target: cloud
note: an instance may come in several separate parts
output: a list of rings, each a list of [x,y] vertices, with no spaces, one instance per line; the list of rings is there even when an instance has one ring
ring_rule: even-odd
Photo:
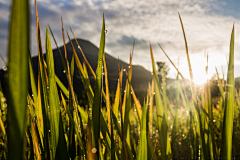
[[[128,61],[130,52],[134,38],[135,44],[133,63],[141,65],[150,70],[152,65],[151,62],[149,48],[149,41],[153,46],[153,50],[155,57],[155,61],[166,61],[171,67],[170,75],[174,75],[176,73],[160,49],[157,44],[158,43],[162,46],[172,60],[177,64],[180,56],[180,68],[186,68],[182,72],[187,76],[189,71],[186,71],[187,61],[183,35],[178,15],[178,11],[181,15],[186,35],[190,57],[194,63],[199,57],[204,57],[204,51],[209,52],[209,62],[212,68],[226,64],[226,56],[229,52],[229,44],[231,31],[234,21],[236,30],[235,51],[235,63],[240,65],[240,56],[239,51],[240,47],[239,40],[240,35],[238,31],[240,20],[238,9],[237,1],[231,1],[223,0],[219,1],[213,0],[209,1],[205,0],[195,1],[185,0],[181,1],[177,0],[167,1],[169,0],[141,0],[143,1],[133,0],[130,1],[124,0],[119,1],[115,0],[67,0],[37,0],[38,5],[39,17],[42,34],[43,43],[44,45],[45,28],[48,23],[54,32],[58,45],[62,45],[61,18],[63,18],[64,28],[69,31],[69,26],[71,26],[74,32],[77,37],[86,39],[92,42],[98,46],[100,38],[102,18],[103,12],[105,16],[106,28],[108,31],[106,35],[106,51],[115,57]],[[0,21],[5,23],[0,25],[1,29],[0,34],[0,46],[6,54],[7,31],[9,16],[3,16],[2,12],[9,14],[9,4],[8,0],[0,0],[0,16]],[[37,54],[36,37],[36,25],[34,7],[32,0],[31,4],[32,52],[33,56]],[[52,44],[53,48],[56,45]],[[216,56],[218,59],[216,62]]]

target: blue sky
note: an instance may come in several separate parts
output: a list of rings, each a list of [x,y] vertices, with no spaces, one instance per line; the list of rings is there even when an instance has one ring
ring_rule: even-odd
[[[107,32],[106,43],[106,52],[127,62],[134,38],[136,42],[133,59],[133,63],[144,66],[147,70],[152,70],[149,47],[149,41],[153,46],[153,50],[156,61],[165,61],[171,69],[168,77],[174,77],[176,73],[163,53],[160,49],[157,44],[160,44],[175,64],[179,63],[180,70],[187,79],[189,76],[183,36],[180,23],[178,16],[178,11],[181,15],[186,33],[190,56],[193,67],[194,76],[197,79],[203,76],[206,63],[205,50],[209,55],[209,71],[210,75],[215,74],[215,65],[221,73],[221,67],[223,64],[225,72],[229,51],[229,47],[231,31],[235,22],[235,76],[239,78],[240,74],[237,70],[240,70],[240,34],[239,30],[240,18],[240,1],[238,0],[176,0],[94,0],[37,0],[38,5],[39,17],[43,40],[44,38],[46,24],[50,25],[57,39],[58,44],[62,46],[61,19],[63,16],[64,26],[69,32],[69,26],[71,26],[75,34],[79,38],[87,39],[98,46],[100,38],[102,15],[104,12]],[[0,54],[6,58],[10,4],[9,0],[0,0]],[[37,55],[36,36],[36,26],[33,0],[31,0],[31,46],[32,55]],[[4,63],[0,61],[0,67],[4,67]]]

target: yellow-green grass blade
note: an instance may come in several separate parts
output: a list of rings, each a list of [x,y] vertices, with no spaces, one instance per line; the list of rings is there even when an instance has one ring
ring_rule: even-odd
[[[232,30],[230,44],[229,63],[228,68],[226,89],[225,104],[224,114],[223,127],[222,137],[221,150],[220,157],[226,157],[227,159],[231,159],[232,147],[232,137],[233,127],[234,107],[234,25]]]
[[[70,73],[72,81],[73,81],[74,69],[74,64],[75,60],[74,62],[74,56],[72,56],[71,65],[70,69]]]
[[[72,104],[74,109],[73,114],[75,130],[82,150],[83,150],[83,154],[86,155],[86,150],[85,148],[86,144],[84,139],[81,139],[80,134],[78,134],[82,132],[82,135],[84,135],[83,128],[82,118],[78,116],[77,107],[77,103],[75,95],[73,88],[73,84],[71,79],[69,63],[67,57],[67,53],[65,41],[65,36],[64,32],[63,21],[61,17],[62,27],[62,31],[64,47],[65,54],[66,68],[67,66],[68,76],[67,74],[68,78],[69,92],[69,97],[71,98]],[[69,40],[70,38],[67,32]],[[71,40],[70,41],[71,43]]]
[[[126,138],[126,141],[127,143],[130,147],[131,149],[130,143],[131,145],[130,138],[130,116],[131,112],[130,114],[131,104],[131,86],[132,70],[132,54],[130,54],[130,62],[129,66],[128,77],[126,85],[127,85],[127,89],[125,90],[126,92],[126,97],[124,118],[124,130]]]
[[[125,85],[124,93],[123,102],[121,107],[122,109],[122,120],[124,123],[124,118],[125,120],[124,116],[125,118],[125,109],[126,103],[126,99],[127,91],[126,93],[127,87],[127,85]],[[127,79],[126,82],[125,84],[127,84]]]
[[[42,47],[41,37],[40,28],[38,13],[37,9],[37,5],[36,0],[35,1],[35,7],[36,19],[37,31],[37,35],[38,49],[39,65],[39,72],[40,70],[43,86],[44,98],[44,102],[46,97],[47,100],[47,95],[45,95],[46,91],[46,87],[44,87],[48,85],[48,81],[46,67],[44,61]],[[49,106],[46,103],[45,101],[45,106]]]
[[[104,17],[103,15],[103,20],[102,27],[100,43],[98,59],[98,63],[97,68],[95,85],[94,96],[94,98],[92,110],[92,138],[92,147],[93,147],[97,149],[97,153],[96,155],[98,160],[99,154],[99,148],[98,150],[99,145],[98,142],[100,138],[100,122],[101,108],[101,104],[102,80],[102,72],[103,56],[105,48],[105,26]]]
[[[11,160],[23,159],[25,152],[25,139],[26,117],[27,95],[29,75],[28,68],[28,62],[30,38],[29,7],[29,1],[25,0],[21,1],[13,0],[12,3],[9,33],[8,50],[8,88],[7,100],[8,106],[7,123],[8,153],[8,159]]]
[[[154,121],[153,114],[153,106],[154,92],[154,82],[152,79],[152,85],[149,84],[149,92],[150,98],[149,113],[149,127],[150,133],[152,136],[153,132],[153,119]]]
[[[36,0],[35,1],[35,9],[36,17],[37,33],[38,51],[39,67],[39,71],[38,72],[40,73],[38,79],[38,94],[39,102],[38,104],[42,106],[42,112],[44,124],[44,148],[47,153],[47,159],[50,159],[49,138],[49,132],[48,132],[50,128],[49,119],[49,110],[48,106],[49,106],[48,98],[48,93],[47,88],[48,84],[48,80],[46,68],[46,63],[45,65],[43,55],[42,48],[42,44],[41,40],[40,27],[38,15],[37,6]]]
[[[111,160],[115,160],[116,159],[115,156],[115,149],[116,151],[115,146],[114,136],[113,123],[113,114],[115,113],[111,112],[111,109],[110,111],[111,113],[110,114],[111,118],[110,116],[111,122],[111,127],[110,125],[111,129],[111,132],[110,130],[111,135],[110,139],[111,137]]]
[[[37,135],[36,128],[35,124],[36,125],[34,117],[33,105],[31,99],[30,101],[30,96],[28,96],[28,105],[29,113],[28,111],[29,115],[29,120],[31,131],[31,135],[33,142],[33,148],[35,152],[34,153],[34,157],[35,155],[36,159],[40,159],[41,158],[40,151],[41,153],[40,148],[40,144],[38,136]]]
[[[69,35],[68,36],[71,46],[73,50],[75,62],[76,62],[80,76],[84,78],[81,78],[84,86],[84,88],[87,94],[90,108],[92,108],[93,100],[93,91],[91,85],[90,85],[87,73],[85,72],[83,67],[80,61],[74,48]]]
[[[59,56],[60,56],[62,65],[65,71],[66,77],[68,77],[67,74],[68,74],[67,71],[66,65],[64,61],[64,59],[60,50],[57,43],[54,35],[51,29],[50,25],[48,25],[48,27],[52,36],[56,46],[58,50]]]
[[[69,134],[68,138],[69,144],[69,150],[68,150],[70,158],[73,159],[75,159],[76,155],[76,147],[75,140],[74,125],[69,125]],[[72,94],[71,93],[70,91],[69,94],[69,102],[68,106],[69,104],[68,110],[69,108],[70,115],[73,115],[74,110],[73,99],[71,98],[74,98]],[[74,67],[74,56],[72,56],[71,66],[70,71],[71,82],[73,85],[73,81]],[[68,74],[67,75],[68,77]]]
[[[4,123],[6,119],[6,110],[7,110],[3,100],[5,99],[3,93],[2,88],[0,83],[0,101],[1,99],[0,104],[0,133],[1,131],[0,136],[2,133],[3,140],[5,139],[6,131],[4,124]]]
[[[107,109],[108,121],[108,125],[110,133],[111,135],[111,122],[110,107],[111,107],[110,98],[109,88],[108,85],[109,87],[108,82],[108,75],[106,63],[105,54],[103,56],[104,67],[105,73],[104,71],[105,75],[105,82],[106,96],[106,105]]]
[[[122,94],[121,96],[122,88],[122,80],[119,81],[120,86],[119,101],[120,111],[120,115],[121,129],[119,133],[120,137],[122,141],[120,149],[122,150],[121,153],[122,160],[123,159],[128,159],[128,155],[130,154],[132,153],[130,153],[128,154],[128,146],[127,148],[128,144],[127,145],[125,135],[124,128],[124,112],[125,106],[124,108],[125,103],[123,100],[123,104],[122,101]],[[121,74],[122,69],[120,72],[120,67],[119,58],[118,60],[118,66],[119,76],[121,79],[122,72]],[[118,126],[118,123],[115,121],[114,120],[115,126]],[[126,91],[124,95],[124,100],[126,99]],[[132,156],[130,155],[130,159]],[[123,70],[123,67],[122,68]],[[126,86],[127,88],[127,85]]]
[[[190,60],[188,51],[188,47],[185,33],[183,25],[180,14],[179,13],[179,17],[183,33],[184,37],[185,46],[187,57],[189,70],[191,81],[192,101],[193,99],[194,105],[198,113],[199,125],[200,132],[202,143],[202,149],[204,158],[207,159],[207,157],[208,157],[205,143],[203,130],[202,126],[201,117],[200,109],[198,109],[198,108],[200,104],[197,103],[196,95],[196,91],[193,79],[193,74]]]
[[[163,68],[162,71],[162,89],[163,87],[162,93],[164,108],[165,111],[163,112],[165,113],[164,116],[164,123],[162,123],[163,127],[162,131],[161,129],[160,131],[164,136],[164,137],[166,148],[167,159],[171,159],[171,146],[169,138],[168,129],[168,108],[167,103],[166,88],[165,76],[165,72]]]
[[[120,102],[121,88],[120,89],[121,86],[123,73],[123,69],[121,69],[119,76],[117,88],[115,95],[115,98],[113,107],[113,111],[115,115],[117,118],[118,119],[119,104]]]
[[[68,156],[66,148],[66,142],[64,136],[62,120],[61,118],[58,92],[56,83],[55,78],[54,62],[52,50],[49,33],[47,27],[46,28],[46,52],[47,70],[49,81],[49,101],[50,121],[50,136],[51,134],[52,159],[56,159],[55,158],[59,159],[59,157],[64,158],[62,159],[68,158]]]
[[[189,84],[183,76],[176,66],[169,57],[161,46],[162,45],[158,44],[161,49],[168,59],[173,66],[181,77],[184,81],[186,84],[190,86]]]
[[[56,74],[55,76],[55,80],[57,84],[67,98],[69,98],[69,94],[68,90],[60,80],[57,76]]]
[[[151,43],[150,45],[150,52],[152,61],[153,73],[154,87],[155,93],[155,97],[157,112],[157,123],[159,131],[159,137],[160,143],[161,155],[162,159],[168,159],[167,154],[167,143],[164,142],[170,140],[166,140],[162,131],[162,127],[164,122],[162,121],[165,119],[164,112],[164,108],[163,103],[160,92],[160,89],[158,77],[155,65],[155,63],[153,55]]]
[[[81,53],[84,58],[84,60],[88,67],[95,81],[96,79],[96,75],[88,61],[79,44],[70,26],[70,29],[73,35],[76,42]],[[102,87],[102,95],[105,100],[106,100],[106,96],[104,91]]]
[[[213,117],[214,119],[213,114],[212,101],[211,94],[210,83],[209,80],[207,84],[208,94],[208,111],[210,123],[209,128],[210,128],[209,141],[210,155],[212,160],[213,159],[217,156],[216,144],[215,137],[216,137],[214,128],[215,126],[215,124],[213,122]]]
[[[4,124],[3,123],[1,116],[0,119],[0,130],[3,137],[4,140],[4,138],[6,133]]]
[[[35,77],[35,74],[33,69],[31,55],[29,51],[29,71],[31,84],[32,94],[35,106],[35,116],[37,117],[37,121],[38,129],[40,133],[38,134],[40,134],[41,142],[43,142],[44,132],[44,125],[42,111],[42,110],[41,102],[39,106],[38,93]]]
[[[84,61],[86,62],[88,67],[89,67],[91,73],[94,78],[95,79],[96,79],[96,75],[88,61],[80,46],[70,26],[70,29],[74,37],[79,49],[80,50],[83,57],[84,57]]]
[[[188,47],[185,33],[181,17],[179,13],[178,12],[179,16],[179,17],[183,33],[184,38],[185,46],[187,57],[189,70],[190,76],[191,80],[190,78],[191,82],[191,87],[193,99],[194,101],[196,97],[194,96],[196,96],[194,83],[193,78],[193,74],[190,60],[188,51]]]
[[[44,149],[46,153],[46,158],[49,159],[50,159],[50,153],[49,132],[49,114],[48,101],[47,90],[45,77],[41,77],[41,75],[39,71],[38,78],[38,105],[41,106],[42,110],[42,113],[44,125],[43,124],[44,130],[44,145]]]
[[[66,50],[64,34],[64,29],[63,32],[63,37],[65,52],[65,58],[67,66],[68,72],[69,90],[70,99],[69,102],[72,103],[68,106],[73,106],[74,110],[72,114],[73,114],[74,121],[73,123],[75,127],[75,131],[77,135],[77,137],[84,155],[86,155],[86,150],[85,148],[86,144],[84,139],[82,139],[79,133],[81,132],[82,133],[82,137],[84,137],[83,125],[82,120],[82,116],[80,116],[78,115],[78,111],[79,107],[81,109],[78,105],[76,99],[75,94],[73,90],[73,86],[72,78],[70,74],[70,70],[69,65],[67,58],[67,54]],[[76,61],[78,68],[80,64],[81,69],[79,71],[81,76],[85,74],[82,67],[80,62],[76,54],[75,50],[68,34],[67,32],[68,37],[72,47],[74,53],[74,57]],[[82,112],[80,112],[80,115],[82,115]],[[62,29],[63,27],[63,22],[62,24]],[[69,110],[70,114],[71,116],[71,112]],[[84,82],[83,80],[83,84],[85,84]],[[91,100],[92,99],[88,100],[91,101]],[[88,86],[90,85],[89,83]],[[73,64],[73,61],[72,62]]]
[[[137,109],[137,112],[139,121],[141,121],[142,114],[141,105],[136,96],[132,86],[131,85],[131,90],[133,99]]]
[[[162,94],[164,107],[165,113],[166,121],[168,121],[168,111],[167,104],[166,89],[166,84],[165,80],[166,82],[165,77],[164,68],[162,68]]]
[[[146,160],[148,156],[148,152],[147,147],[148,149],[147,144],[148,146],[147,137],[147,107],[144,101],[142,112],[141,125],[141,129],[139,142],[137,154],[137,160]]]
[[[223,99],[225,99],[225,97],[223,85],[219,77],[219,74],[216,67],[216,75],[217,77],[219,90]],[[224,77],[223,78],[224,80]]]
[[[121,135],[125,133],[123,132],[122,132],[120,124],[119,124],[117,119],[115,115],[113,114],[112,115],[112,119],[118,134],[119,135],[122,142],[122,144],[125,137]],[[125,158],[128,159],[133,160],[133,155],[131,150],[128,144],[127,144],[122,148],[122,152],[125,152],[125,154],[129,155]],[[111,111],[113,113],[112,108]],[[124,150],[125,148],[126,146],[126,150]]]
[[[100,114],[101,127],[100,131],[101,129],[101,134],[105,142],[107,150],[111,152],[110,145],[111,147],[110,133],[108,129],[108,127],[107,123],[104,118],[102,114]]]
[[[177,74],[177,79],[176,77],[177,83],[177,88],[176,93],[177,91],[176,96],[176,100],[175,115],[174,122],[172,131],[172,135],[175,136],[178,132],[178,115],[179,101],[179,97],[180,97],[179,93],[180,87],[179,78],[179,74]]]
[[[61,111],[58,113],[60,114],[59,117],[59,139],[57,149],[56,159],[60,160],[64,160],[69,159],[69,156],[67,151],[67,147],[66,140],[64,134],[63,125]]]

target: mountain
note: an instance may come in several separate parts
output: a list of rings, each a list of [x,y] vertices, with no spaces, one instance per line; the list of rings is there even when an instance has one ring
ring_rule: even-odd
[[[141,92],[145,93],[149,83],[152,79],[151,73],[141,66],[137,65],[132,65],[132,84],[133,88],[137,94]],[[105,53],[106,59],[106,63],[108,71],[109,87],[111,94],[115,94],[116,89],[119,75],[118,68],[118,60],[109,54]],[[77,39],[77,40],[93,70],[96,71],[98,59],[98,53],[99,49],[95,45],[90,42],[86,40],[81,39]],[[57,49],[53,49],[54,64],[55,68],[55,72],[63,84],[67,87],[67,80],[65,72],[64,74],[64,69]],[[76,63],[74,63],[74,72],[73,83],[74,89],[76,94],[80,95],[85,93],[78,69]],[[73,54],[73,50],[69,41],[66,45],[67,54],[67,58],[70,64]],[[72,40],[73,45],[82,64],[85,61],[81,53],[75,40]],[[34,56],[36,57],[32,57],[33,67],[35,71],[36,77],[38,72],[38,56]],[[128,65],[129,64],[119,59],[120,67],[124,66],[128,72]],[[88,70],[90,81],[91,86],[94,88],[95,83],[91,74],[89,70]],[[125,71],[123,74],[123,84],[122,89],[124,89],[127,77]],[[59,48],[65,61],[65,56],[64,47],[62,46]],[[5,71],[1,70],[0,75],[1,82],[3,82],[4,74]],[[46,56],[44,53],[44,59]]]

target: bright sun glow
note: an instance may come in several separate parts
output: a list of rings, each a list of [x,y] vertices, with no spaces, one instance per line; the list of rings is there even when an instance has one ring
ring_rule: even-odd
[[[189,59],[191,59],[191,63],[193,74],[193,79],[195,84],[198,85],[202,85],[207,82],[207,80],[211,78],[215,72],[215,65],[217,65],[217,62],[213,61],[211,61],[211,65],[209,65],[208,70],[208,75],[206,74],[206,70],[207,62],[206,57],[202,56],[193,56]],[[185,63],[181,66],[180,67],[180,73],[182,70],[185,77],[185,78],[190,79],[189,72],[188,64],[186,63]]]
[[[211,74],[207,75],[206,72],[206,64],[207,66],[206,58],[202,57],[203,58],[200,57],[193,59],[192,64],[191,62],[193,73],[194,83],[197,85],[202,85],[207,82],[208,79],[212,76]]]

